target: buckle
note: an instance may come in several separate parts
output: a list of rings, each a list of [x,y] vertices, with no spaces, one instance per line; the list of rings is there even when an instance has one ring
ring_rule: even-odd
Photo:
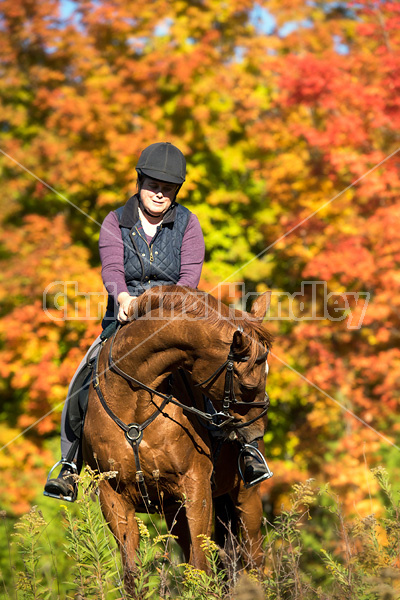
[[[231,422],[236,420],[235,417],[228,414],[224,412],[217,412],[212,414],[212,425],[217,428],[220,429],[224,427]],[[221,419],[226,419],[221,422],[219,423],[214,422],[214,418]]]

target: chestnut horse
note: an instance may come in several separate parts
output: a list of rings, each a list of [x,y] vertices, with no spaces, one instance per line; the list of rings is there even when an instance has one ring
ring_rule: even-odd
[[[262,438],[265,431],[268,400],[265,391],[267,371],[266,358],[272,339],[261,323],[269,306],[269,293],[259,296],[250,313],[230,309],[205,292],[176,286],[161,286],[151,289],[130,304],[131,321],[122,327],[112,339],[107,340],[99,354],[96,371],[89,392],[89,401],[83,436],[83,455],[86,463],[102,472],[113,470],[118,472],[117,477],[100,483],[101,508],[121,551],[127,588],[134,569],[134,554],[139,542],[139,533],[135,513],[154,509],[162,512],[183,550],[187,561],[198,568],[206,569],[206,560],[200,545],[199,534],[212,535],[213,499],[230,494],[243,540],[253,560],[260,564],[262,508],[259,485],[246,489],[238,472],[239,441],[249,443]],[[210,421],[218,424],[224,443],[219,444],[210,430]],[[211,399],[217,413],[212,417],[205,403],[203,392]],[[183,379],[176,375],[183,370],[189,375]],[[171,394],[171,376],[174,381]]]

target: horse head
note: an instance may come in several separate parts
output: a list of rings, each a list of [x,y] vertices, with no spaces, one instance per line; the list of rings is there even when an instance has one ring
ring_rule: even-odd
[[[219,328],[212,328],[215,332],[207,351],[193,364],[192,375],[193,381],[212,399],[217,409],[221,427],[235,430],[247,443],[262,436],[265,430],[267,412],[269,405],[269,399],[265,390],[268,371],[268,355],[272,342],[272,337],[261,323],[270,305],[270,291],[257,298],[249,314],[236,310],[232,313],[227,307],[221,309],[221,321],[224,325],[219,331],[219,336],[215,333]]]

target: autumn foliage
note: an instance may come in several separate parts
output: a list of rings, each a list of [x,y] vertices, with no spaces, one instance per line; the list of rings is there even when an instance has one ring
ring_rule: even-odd
[[[250,1],[78,0],[70,4],[54,0],[3,0],[0,10],[0,167],[2,186],[0,210],[4,233],[1,246],[0,401],[0,503],[8,510],[21,514],[39,491],[53,459],[48,445],[58,432],[60,412],[69,381],[83,353],[99,331],[98,306],[104,302],[97,248],[99,225],[107,213],[123,203],[135,189],[135,164],[142,148],[156,140],[168,140],[179,146],[188,159],[188,179],[180,194],[181,201],[198,215],[205,235],[207,257],[200,287],[212,292],[223,282],[225,297],[238,297],[234,282],[244,282],[246,292],[274,291],[270,327],[276,335],[268,385],[272,405],[265,449],[275,475],[262,489],[274,512],[286,503],[289,484],[312,477],[331,482],[349,512],[379,511],[375,484],[367,469],[382,462],[398,476],[400,376],[400,209],[399,205],[400,97],[400,4],[393,2],[362,0],[356,2]],[[287,312],[287,295],[292,294],[291,315]],[[59,320],[66,309],[72,318]]]

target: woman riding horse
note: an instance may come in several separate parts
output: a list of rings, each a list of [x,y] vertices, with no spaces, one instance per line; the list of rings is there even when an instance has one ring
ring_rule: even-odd
[[[133,300],[154,286],[171,285],[197,287],[204,259],[204,241],[198,217],[175,201],[186,176],[186,161],[181,151],[169,142],[153,143],[143,150],[136,167],[138,178],[138,192],[128,200],[125,206],[109,213],[102,224],[99,240],[99,249],[102,266],[102,278],[109,295],[106,315],[102,323],[104,330],[116,320],[124,324],[128,318],[128,310]],[[62,415],[61,428],[61,470],[57,478],[48,478],[45,487],[45,495],[66,500],[75,501],[77,490],[73,475],[77,472],[78,444],[67,418],[69,402],[74,386],[83,370],[87,368],[88,356],[93,360],[99,352],[103,336],[99,336],[92,345],[77,370],[71,382]],[[241,473],[247,486],[254,485],[270,476],[268,469],[257,453],[249,449],[243,453],[244,467]]]

